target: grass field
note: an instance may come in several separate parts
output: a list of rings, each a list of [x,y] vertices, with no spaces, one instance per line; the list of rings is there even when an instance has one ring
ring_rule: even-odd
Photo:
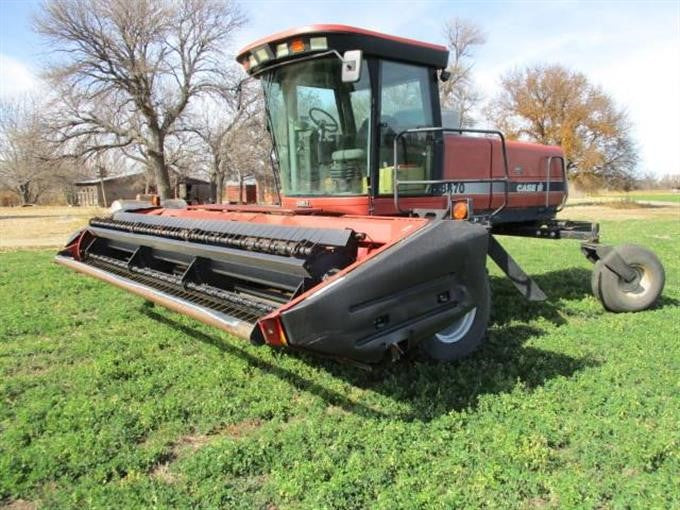
[[[626,195],[633,200],[648,201],[667,202],[680,203],[680,193],[664,193],[642,192],[633,192]]]
[[[674,216],[639,219],[623,216],[627,221],[605,220],[602,227],[604,242],[634,241],[654,249],[667,267],[667,286],[659,308],[639,314],[606,314],[589,292],[589,263],[580,255],[577,242],[501,239],[551,297],[545,304],[528,304],[492,269],[494,311],[487,344],[468,360],[444,366],[415,360],[372,373],[316,358],[256,347],[162,309],[145,307],[141,299],[51,264],[53,250],[0,252],[0,503],[15,508],[199,507],[204,508],[572,508],[678,508],[680,504],[680,221]]]
[[[605,197],[623,198],[636,201],[653,202],[680,203],[680,193],[676,193],[669,191],[633,191],[626,193],[614,193],[603,195]]]

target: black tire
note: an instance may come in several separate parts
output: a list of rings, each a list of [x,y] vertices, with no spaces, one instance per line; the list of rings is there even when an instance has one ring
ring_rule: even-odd
[[[638,275],[632,282],[626,282],[615,273],[607,267],[607,257],[596,262],[591,280],[593,292],[607,310],[614,312],[633,312],[645,310],[653,306],[660,296],[665,284],[665,272],[661,263],[654,253],[637,245],[623,245],[613,248],[627,264],[635,269]]]
[[[483,280],[480,286],[480,296],[476,307],[467,314],[442,331],[423,341],[420,345],[427,356],[436,361],[448,362],[464,358],[479,348],[486,336],[490,313],[491,305],[489,279],[485,271],[482,276]],[[448,332],[453,332],[449,339],[455,338],[455,341],[444,341]]]
[[[602,271],[602,260],[597,260],[594,265],[591,275],[591,286],[592,294],[602,303],[602,298],[600,290],[600,278]]]

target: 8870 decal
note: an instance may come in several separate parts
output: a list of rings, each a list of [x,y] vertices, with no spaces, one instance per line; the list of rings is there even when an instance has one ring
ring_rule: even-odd
[[[491,183],[475,182],[458,182],[452,181],[447,183],[437,184],[432,186],[433,193],[444,194],[450,194],[454,195],[459,194],[485,194],[490,192],[491,187]]]

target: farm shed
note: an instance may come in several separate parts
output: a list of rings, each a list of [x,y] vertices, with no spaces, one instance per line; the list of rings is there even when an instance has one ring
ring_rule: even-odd
[[[257,183],[253,180],[248,180],[241,184],[237,181],[231,181],[226,184],[223,196],[223,202],[234,204],[239,203],[244,203],[249,204],[258,202],[257,191]]]
[[[210,202],[211,190],[211,186],[210,182],[192,177],[184,176],[179,176],[178,174],[171,172],[171,182],[174,192],[174,198],[180,198],[185,200],[190,204],[198,204]]]
[[[144,171],[130,174],[87,179],[75,182],[77,203],[82,206],[93,206],[108,207],[114,201],[118,199],[133,199],[140,194],[155,193],[155,186],[148,183],[148,176]],[[173,198],[181,198],[193,204],[210,202],[210,182],[192,177],[182,176],[171,170],[171,185],[173,189]]]
[[[226,183],[223,192],[223,202],[233,204],[243,203],[248,204],[258,203],[265,204],[274,204],[278,203],[278,199],[274,183],[268,183],[263,178],[263,182],[258,182],[254,179],[248,179],[241,184],[237,181],[230,181]]]
[[[145,172],[137,172],[137,173],[81,180],[74,183],[76,189],[77,201],[78,205],[85,206],[92,206],[107,207],[114,201],[118,199],[134,199],[136,195],[145,193],[147,178]]]

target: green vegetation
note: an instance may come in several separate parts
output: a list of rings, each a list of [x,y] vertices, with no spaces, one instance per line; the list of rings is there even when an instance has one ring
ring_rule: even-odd
[[[51,252],[0,253],[0,503],[23,500],[49,508],[167,507],[236,508],[604,507],[679,508],[680,424],[680,227],[675,220],[605,222],[604,241],[614,243],[634,240],[655,250],[667,268],[668,284],[659,308],[639,314],[607,314],[589,292],[589,266],[574,242],[509,239],[502,240],[552,297],[546,304],[524,303],[505,279],[493,277],[494,309],[488,344],[467,361],[437,366],[423,361],[402,362],[376,374],[304,355],[255,347],[160,308],[147,308],[139,298],[51,264]]]
[[[637,201],[664,202],[680,203],[680,193],[660,192],[657,193],[648,191],[636,191],[623,194],[618,194],[606,195]]]
[[[641,201],[650,201],[669,202],[680,203],[680,193],[661,193],[639,192],[628,193],[628,195],[631,199]]]

